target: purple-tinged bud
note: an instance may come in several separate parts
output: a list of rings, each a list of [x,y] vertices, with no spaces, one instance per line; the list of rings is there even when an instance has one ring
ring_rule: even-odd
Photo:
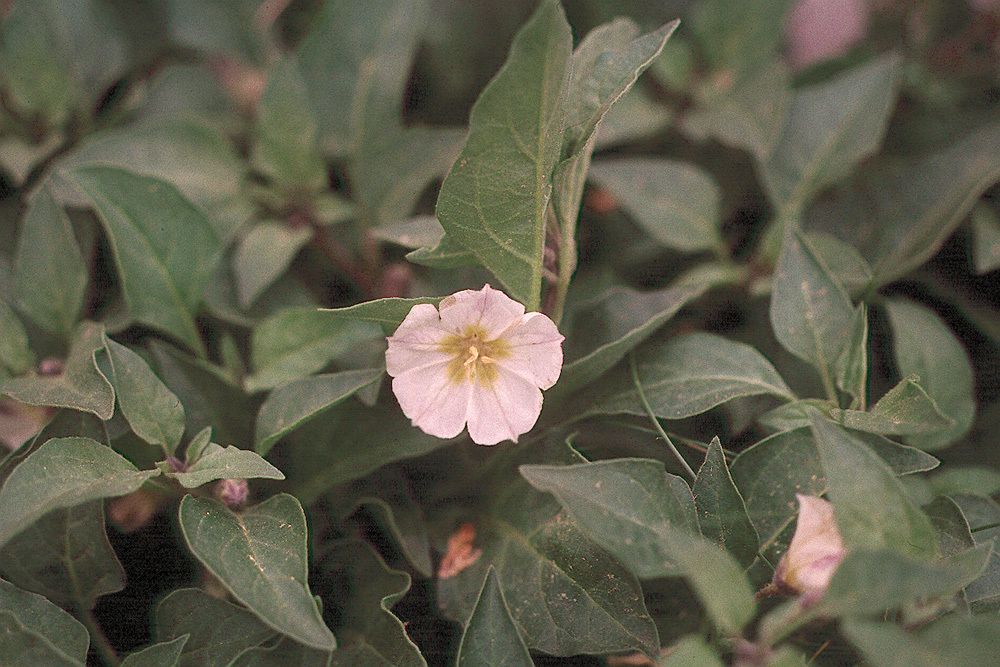
[[[231,509],[237,510],[243,507],[246,503],[249,497],[249,488],[246,479],[236,478],[234,479],[221,479],[217,481],[214,488],[213,495]]]

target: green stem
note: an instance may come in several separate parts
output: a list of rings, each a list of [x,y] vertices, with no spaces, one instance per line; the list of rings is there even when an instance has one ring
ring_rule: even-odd
[[[667,435],[650,405],[646,397],[639,379],[634,359],[634,355],[629,353],[629,365],[632,378],[643,406],[659,434],[662,438],[673,455],[693,482],[696,480],[697,475],[683,457]]]
[[[121,661],[112,645],[96,620],[91,610],[83,610],[77,615],[86,628],[90,636],[92,644],[95,646],[104,664],[110,667],[118,667],[121,663]]]
[[[577,249],[575,237],[575,219],[569,219],[569,216],[560,216],[562,220],[560,227],[560,242],[558,252],[558,273],[556,283],[556,293],[551,315],[553,320],[558,325],[561,321],[571,279],[575,271],[577,263]]]

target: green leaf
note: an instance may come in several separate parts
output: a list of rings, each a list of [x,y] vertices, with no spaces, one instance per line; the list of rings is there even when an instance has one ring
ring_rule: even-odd
[[[323,555],[318,567],[328,580],[351,582],[350,590],[338,594],[334,603],[339,617],[344,620],[337,630],[339,645],[331,656],[331,664],[347,667],[355,665],[369,665],[373,667],[427,667],[417,647],[408,636],[404,625],[389,609],[410,589],[411,580],[408,574],[388,567],[371,545],[357,538],[335,541]]]
[[[336,311],[303,307],[281,310],[267,318],[255,327],[251,339],[251,366],[253,373],[246,381],[248,391],[256,391],[277,387],[306,377],[328,365],[334,358],[344,354],[361,343],[381,337],[381,330],[371,322],[360,318],[345,318]]]
[[[927,480],[935,495],[949,495],[961,493],[974,494],[984,496],[991,496],[1000,492],[1000,474],[992,467],[973,465],[971,466],[954,466],[934,472]]]
[[[458,667],[532,667],[534,664],[517,627],[512,619],[495,571],[492,565],[488,571],[473,611],[459,644],[457,663]]]
[[[204,346],[194,320],[202,295],[221,257],[222,247],[218,236],[202,212],[185,199],[174,186],[162,180],[111,167],[83,167],[71,171],[69,176],[91,199],[111,241],[126,301],[133,316],[139,321],[172,334],[196,352],[204,352]]]
[[[995,211],[981,202],[973,208],[971,218],[973,266],[978,274],[984,274],[1000,268],[1000,218]]]
[[[697,90],[699,105],[681,119],[683,131],[699,140],[712,136],[726,144],[746,149],[758,159],[763,159],[772,152],[781,135],[793,96],[791,76],[783,59],[774,59],[748,72],[735,83],[728,79],[720,79],[720,85]]]
[[[823,264],[827,267],[835,282],[840,283],[849,294],[859,294],[869,287],[873,279],[872,270],[868,263],[858,250],[853,246],[828,233],[817,231],[809,231],[806,236],[811,246]]]
[[[244,193],[246,170],[245,161],[238,156],[232,142],[223,131],[190,119],[179,119],[177,113],[169,113],[166,119],[96,133],[84,138],[77,147],[58,160],[57,167],[66,173],[87,166],[113,166],[171,182],[186,199],[200,207],[206,214],[211,227],[220,238],[227,239],[253,214],[253,205]],[[87,202],[74,192],[65,194],[67,200],[82,206]],[[192,87],[191,81],[183,81],[185,92]],[[188,106],[183,113],[190,115]]]
[[[306,519],[301,506],[292,496],[280,494],[237,514],[214,500],[187,495],[180,503],[179,520],[186,543],[196,558],[216,576],[237,600],[244,604],[269,627],[307,646],[322,650],[332,650],[336,645],[334,637],[326,625],[308,587]]]
[[[834,377],[838,387],[853,397],[852,408],[864,409],[867,405],[869,364],[868,357],[868,306],[863,301],[856,310],[854,320],[848,336],[844,341],[839,354],[833,366]]]
[[[711,443],[692,489],[697,510],[700,533],[706,538],[728,552],[745,568],[749,567],[756,557],[758,549],[757,533],[748,515],[743,499],[730,474],[720,442],[717,436]]]
[[[700,42],[702,51],[714,68],[726,71],[730,78],[739,79],[746,72],[771,59],[784,33],[785,17],[791,0],[769,0],[737,5],[733,5],[722,0],[712,0],[692,6],[690,18],[692,32]]]
[[[723,245],[719,234],[720,216],[720,191],[711,177],[700,169],[688,163],[653,158],[631,157],[598,162],[592,165],[589,174],[590,178],[609,191],[643,229],[655,239],[668,247],[685,252],[719,249]]]
[[[76,329],[63,372],[59,375],[15,378],[0,381],[0,392],[26,404],[64,407],[91,413],[104,420],[110,419],[114,411],[115,395],[112,385],[97,367],[95,354],[104,347],[103,326],[92,323],[83,323]]]
[[[68,340],[75,326],[83,304],[88,277],[88,272],[70,222],[64,210],[56,201],[48,187],[42,187],[35,195],[22,219],[13,264],[14,272],[12,289],[13,301],[19,311],[38,326]]]
[[[166,475],[175,479],[185,488],[195,488],[211,481],[222,479],[284,479],[284,474],[265,460],[259,454],[230,445],[224,448],[212,443],[196,461],[183,472],[167,472]]]
[[[547,213],[552,190],[552,172],[560,156],[565,113],[564,102],[569,81],[572,35],[561,6],[554,0],[543,0],[531,19],[517,32],[506,63],[481,94],[471,112],[467,142],[440,189],[436,213],[447,234],[470,250],[530,312],[539,309],[544,244],[548,221]]]
[[[786,235],[781,253],[775,269],[770,307],[770,320],[777,339],[785,349],[814,366],[823,378],[829,392],[833,393],[832,380],[833,366],[838,358],[845,340],[849,340],[856,318],[856,311],[844,289],[837,283],[808,240],[798,229],[792,227]]]
[[[4,299],[0,299],[0,378],[5,377],[7,373],[11,375],[23,375],[34,364],[34,357],[29,346],[27,334],[21,321]],[[0,381],[0,391],[4,391],[5,384]]]
[[[12,665],[18,664],[45,665],[49,667],[83,667],[85,663],[81,660],[70,657],[60,650],[46,637],[21,622],[16,615],[8,611],[0,609],[0,659]]]
[[[852,429],[888,435],[905,435],[924,434],[941,430],[952,426],[954,422],[940,411],[935,403],[918,383],[918,376],[912,375],[903,380],[890,390],[867,412],[852,410],[831,409],[831,416],[845,426]]]
[[[0,578],[0,613],[3,617],[0,645],[0,660],[9,664],[51,665],[55,667],[65,665],[81,665],[85,664],[89,641],[88,631],[69,614],[42,596],[22,590]],[[24,653],[15,653],[15,646],[23,647]],[[41,657],[38,661],[32,660],[33,655]]]
[[[337,485],[359,479],[392,462],[420,456],[455,442],[430,436],[415,428],[399,409],[377,406],[369,408],[354,402],[347,402],[335,407],[286,436],[282,446],[284,452],[282,470],[287,475],[294,494],[306,505],[312,504]]]
[[[449,236],[444,236],[431,246],[419,248],[407,254],[406,259],[413,263],[433,268],[446,269],[478,265],[478,260],[474,254]]]
[[[254,12],[260,8],[253,0],[226,1],[222,0],[170,0],[169,36],[172,40],[185,47],[203,52],[205,56],[218,54],[251,65],[259,65],[267,56],[266,37],[259,28],[260,19]]]
[[[570,391],[590,384],[624,358],[626,354],[652,335],[684,306],[704,293],[706,286],[694,286],[647,292],[642,292],[625,287],[612,288],[598,305],[574,315],[573,328],[566,345],[570,345],[578,339],[587,341],[588,347],[581,351],[571,348],[565,353],[576,358],[565,364],[558,385],[558,391]],[[574,336],[577,321],[580,335]]]
[[[995,663],[995,646],[1000,637],[1000,625],[995,616],[970,616],[951,614],[936,620],[918,632],[908,631],[898,625],[855,620],[845,621],[841,627],[848,640],[858,648],[868,664],[874,667],[939,667],[949,665],[961,665],[965,667],[992,667]]]
[[[259,621],[256,616],[246,609],[219,599],[198,589],[179,589],[170,593],[156,606],[155,619],[156,640],[162,643],[188,636],[181,655],[181,666],[188,667],[219,665],[227,665],[250,647],[257,646],[275,636],[275,632]]]
[[[383,369],[366,369],[314,376],[286,384],[271,392],[261,407],[257,417],[255,436],[255,450],[263,456],[278,440],[304,423],[346,399],[361,389],[381,379],[383,375]]]
[[[293,57],[287,57],[272,65],[267,77],[267,85],[257,106],[256,137],[251,151],[250,164],[283,192],[309,194],[323,189],[327,181],[326,168],[318,149],[319,122],[309,104],[309,96],[298,65]]]
[[[7,543],[0,552],[0,568],[11,581],[22,588],[44,595],[53,602],[65,608],[91,610],[99,597],[122,590],[125,585],[125,572],[108,540],[102,501],[91,501],[79,505],[53,510],[34,523]]]
[[[671,339],[664,344],[648,346],[636,354],[636,369],[645,394],[655,414],[662,418],[677,419],[701,413],[736,397],[770,394],[786,400],[793,400],[794,396],[770,363],[754,348],[716,335],[696,332]],[[588,410],[594,414],[608,414],[625,413],[639,415],[646,414],[630,375],[625,371],[611,377],[601,392],[604,396]]]
[[[793,521],[797,513],[796,493],[819,496],[827,492],[827,483],[815,439],[807,426],[772,435],[740,453],[730,466],[730,471],[745,501],[748,512],[757,530],[763,548],[773,545],[780,535]],[[937,459],[919,450],[897,444],[881,436],[854,432],[853,437],[862,441],[877,454],[897,475],[927,471],[938,465]]]
[[[183,649],[188,639],[188,635],[184,635],[168,642],[157,643],[131,654],[122,661],[121,667],[178,667]]]
[[[537,489],[552,493],[583,532],[626,565],[640,578],[653,578],[678,573],[678,568],[664,537],[665,526],[674,526],[693,534],[698,531],[698,520],[691,490],[681,478],[666,472],[661,461],[646,459],[614,459],[568,466],[524,465],[519,469],[522,476]]]
[[[284,224],[266,221],[255,225],[240,239],[233,255],[233,267],[240,304],[244,309],[249,308],[254,302],[288,267],[296,255],[313,237],[313,230],[308,225],[294,228]]]
[[[945,447],[965,436],[971,427],[975,412],[974,377],[969,357],[961,342],[932,310],[910,301],[892,298],[885,303],[893,333],[893,350],[898,371],[904,376],[915,375],[920,378],[920,384],[944,415],[953,421],[954,425],[939,432],[906,438],[909,444],[931,451]]]
[[[826,592],[814,611],[818,614],[831,617],[864,615],[869,616],[880,615],[910,603],[954,596],[981,572],[992,551],[992,545],[982,545],[938,563],[916,561],[891,551],[851,551],[837,568]]]
[[[173,455],[184,433],[184,410],[179,400],[153,372],[143,358],[125,346],[105,337],[105,344],[113,371],[114,384],[120,408],[136,435],[151,444],[160,446],[168,457]]]
[[[319,309],[319,313],[328,313],[331,319],[343,318],[372,323],[380,325],[386,334],[391,335],[415,305],[429,303],[437,306],[443,297],[431,297],[403,298],[391,297],[363,302],[352,306],[333,309]]]
[[[929,519],[913,502],[889,466],[861,440],[839,426],[824,419],[813,417],[811,425],[839,527],[848,548],[874,550],[887,549],[918,558],[932,556],[936,551],[936,543],[933,529]]]
[[[669,652],[664,655],[655,663],[655,667],[724,667],[721,659],[717,653],[710,648],[702,637],[695,635],[687,635],[677,642],[670,646]]]
[[[362,140],[375,134],[367,128],[390,127],[398,123],[399,113],[412,65],[412,55],[425,24],[426,1],[422,0],[378,0],[374,3],[325,2],[313,22],[312,28],[298,49],[298,65],[318,121],[322,148],[329,153],[342,154],[358,151]]]
[[[156,470],[140,470],[110,448],[88,438],[70,437],[50,439],[26,458],[13,470],[0,489],[0,545],[6,544],[10,539],[52,510],[71,507],[92,500],[120,496],[138,489],[147,479],[157,474]]]
[[[795,93],[782,136],[772,152],[758,163],[765,185],[782,218],[788,220],[795,218],[813,197],[827,187],[847,176],[859,161],[876,150],[881,143],[897,94],[900,76],[900,57],[890,54],[848,71],[829,81],[802,89]]]
[[[869,216],[855,211],[851,221],[854,228],[871,224],[876,220],[873,230],[874,238],[863,238],[859,247],[872,264],[875,277],[874,288],[890,283],[923,264],[933,256],[963,221],[984,192],[1000,179],[1000,154],[994,149],[1000,140],[1000,124],[995,123],[981,127],[943,150],[898,166],[874,182],[874,191],[864,195],[870,209]]]

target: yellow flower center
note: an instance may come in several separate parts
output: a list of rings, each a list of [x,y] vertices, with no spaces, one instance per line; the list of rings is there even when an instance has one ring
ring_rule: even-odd
[[[485,386],[490,386],[499,375],[493,362],[511,356],[510,346],[503,338],[488,340],[486,330],[477,325],[467,325],[462,333],[446,336],[439,345],[440,350],[451,357],[448,367],[448,377],[454,383],[465,381],[476,381]]]

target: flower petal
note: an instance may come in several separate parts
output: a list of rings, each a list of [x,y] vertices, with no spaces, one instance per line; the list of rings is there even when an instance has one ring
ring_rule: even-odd
[[[452,330],[460,330],[470,324],[476,324],[484,328],[490,338],[494,338],[517,321],[524,313],[524,306],[506,295],[502,291],[494,289],[487,284],[480,290],[467,290],[459,292],[443,300],[440,305],[440,314],[443,325]]]
[[[478,444],[493,445],[505,440],[517,441],[518,437],[533,427],[540,413],[542,404],[542,395],[540,390],[530,382],[516,375],[503,373],[489,386],[477,384],[473,387],[467,418],[470,437]]]
[[[473,385],[468,382],[455,383],[449,380],[445,364],[426,366],[409,370],[394,378],[392,382],[393,391],[404,413],[418,428],[431,435],[442,438],[452,438],[458,435],[465,426],[469,402],[469,393]]]
[[[511,349],[511,356],[496,361],[498,365],[511,373],[528,380],[541,389],[547,389],[556,383],[561,372],[563,358],[561,344],[564,338],[550,319],[539,313],[527,313],[520,324],[510,329],[504,336]]]

